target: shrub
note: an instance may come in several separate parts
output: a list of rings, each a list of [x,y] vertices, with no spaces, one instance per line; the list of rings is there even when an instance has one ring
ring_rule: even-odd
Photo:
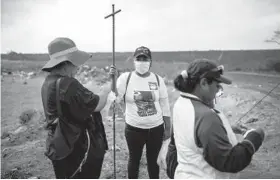
[[[268,70],[272,70],[278,72],[280,72],[280,60],[278,59],[269,59],[266,64],[266,66]]]
[[[34,116],[36,114],[36,110],[32,109],[28,109],[28,110],[23,111],[19,117],[20,123],[21,124],[23,125],[28,123]]]

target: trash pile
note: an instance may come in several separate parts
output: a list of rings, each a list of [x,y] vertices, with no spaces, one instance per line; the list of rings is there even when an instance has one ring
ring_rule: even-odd
[[[22,84],[27,84],[27,80],[36,77],[38,73],[36,72],[30,71],[32,72],[18,71],[13,71],[15,72],[9,71],[5,71],[5,68],[2,72],[1,70],[1,82],[3,82],[6,77],[12,77],[12,82],[14,82],[17,77],[24,83]]]
[[[84,65],[80,67],[75,77],[77,80],[83,84],[87,84],[89,82],[94,80],[101,84],[103,84],[110,80],[110,76],[109,78],[108,72],[106,72],[105,68],[100,69],[95,66],[91,67],[87,65]]]
[[[111,77],[110,77],[108,73],[109,73],[110,68],[111,67],[107,66],[103,68],[98,68],[95,66],[90,67],[89,65],[82,65],[79,69],[75,77],[80,83],[85,84],[86,84],[94,80],[98,85],[102,85],[109,81]],[[118,71],[119,75],[123,73],[124,72],[129,71],[129,69],[123,69]]]
[[[91,82],[94,80],[98,85],[102,85],[109,81],[111,77],[110,77],[108,73],[109,73],[110,67],[108,66],[101,68],[95,67],[97,66],[82,65],[79,69],[75,77],[79,82],[83,84],[83,85]],[[3,82],[5,77],[9,77],[7,76],[13,77],[14,80],[17,77],[19,77],[21,81],[25,84],[27,84],[27,80],[30,79],[31,79],[41,74],[38,72],[30,71],[32,72],[18,71],[8,71],[4,69],[1,72],[1,81]],[[119,75],[124,72],[129,71],[131,70],[129,69],[123,69],[118,71]]]
[[[32,71],[32,72],[17,71],[13,72],[9,71],[10,72],[2,71],[1,74],[3,76],[13,75],[14,76],[18,76],[22,79],[29,79],[34,78],[37,74],[37,73]]]

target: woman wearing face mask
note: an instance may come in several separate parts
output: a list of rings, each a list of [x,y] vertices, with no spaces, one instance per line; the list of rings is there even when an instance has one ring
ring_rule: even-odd
[[[87,89],[74,78],[74,76],[79,66],[83,64],[92,57],[91,55],[83,51],[78,50],[74,42],[68,38],[57,38],[50,43],[48,47],[50,59],[42,70],[49,73],[46,78],[42,86],[41,93],[43,106],[46,119],[46,128],[48,131],[45,154],[52,162],[56,178],[61,178],[65,179],[74,178],[82,179],[87,178],[94,179],[99,178],[102,166],[104,155],[108,147],[102,119],[100,112],[104,107],[106,103],[108,95],[111,90],[111,84],[106,85],[101,94],[97,95]]]
[[[170,113],[167,90],[163,79],[159,76],[149,71],[152,63],[152,58],[150,50],[146,47],[141,47],[137,48],[134,54],[134,61],[135,71],[124,73],[117,79],[117,89],[118,97],[124,100],[125,104],[125,120],[126,124],[125,131],[125,135],[129,151],[128,172],[128,178],[132,178],[134,179],[138,178],[139,167],[144,145],[146,145],[146,153],[149,177],[155,179],[159,179],[159,167],[157,164],[157,158],[163,141],[170,137]]]
[[[217,110],[213,109],[213,105],[206,102],[212,102],[221,86],[220,83],[231,84],[231,81],[223,76],[223,68],[217,66],[214,62],[204,59],[192,61],[189,66],[187,71],[183,71],[174,81],[175,88],[180,91],[180,96],[174,105],[173,112],[173,126],[174,138],[177,151],[178,166],[176,168],[174,178],[193,178],[217,178],[222,179],[229,178],[232,173],[236,173],[241,171],[248,166],[251,161],[253,155],[260,147],[264,139],[264,133],[262,129],[252,130],[246,131],[243,142],[238,142],[232,128],[227,120]]]

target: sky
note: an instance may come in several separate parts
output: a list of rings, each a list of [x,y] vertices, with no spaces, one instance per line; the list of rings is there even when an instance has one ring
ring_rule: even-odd
[[[117,14],[115,18],[116,37],[115,48],[116,52],[130,52],[143,45],[148,47],[153,51],[177,51],[200,50],[228,50],[251,49],[280,49],[279,45],[265,42],[265,40],[271,37],[274,31],[280,28],[280,0],[1,0],[1,52],[5,53],[11,50],[24,53],[47,53],[48,44],[57,37],[68,37],[74,41],[79,49],[90,52],[112,52],[112,19],[104,19],[104,17],[112,12],[112,4],[115,3],[115,10],[121,9],[121,12]]]

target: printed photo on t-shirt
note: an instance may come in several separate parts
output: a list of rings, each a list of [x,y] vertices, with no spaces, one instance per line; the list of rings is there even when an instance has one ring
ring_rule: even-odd
[[[137,112],[140,117],[152,116],[153,115],[157,114],[157,111],[155,105],[155,93],[152,91],[137,91],[135,90],[133,95],[135,103],[138,109]]]
[[[156,82],[148,82],[148,83],[150,90],[158,90],[158,86]]]

